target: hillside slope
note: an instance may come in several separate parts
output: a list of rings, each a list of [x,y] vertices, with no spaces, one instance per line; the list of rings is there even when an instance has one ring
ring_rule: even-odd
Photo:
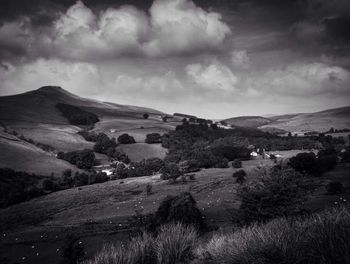
[[[236,117],[223,120],[224,121],[230,125],[243,127],[256,128],[260,126],[268,124],[272,122],[273,121],[268,118],[267,118],[259,116],[243,116],[239,117]]]
[[[42,154],[47,154],[32,144],[28,150],[28,143],[19,139],[18,137],[22,135],[27,139],[33,140],[37,143],[45,144],[53,147],[58,151],[69,151],[85,149],[85,148],[92,149],[94,143],[85,141],[83,137],[77,134],[82,128],[71,124],[69,122],[55,106],[59,103],[73,105],[97,115],[100,121],[96,123],[94,131],[99,132],[103,132],[112,137],[117,137],[123,133],[129,133],[137,135],[137,143],[143,143],[147,133],[151,133],[155,132],[164,133],[175,128],[176,123],[165,123],[161,121],[161,117],[164,113],[153,109],[126,105],[122,105],[83,98],[73,94],[59,87],[53,86],[46,86],[36,90],[16,95],[0,97],[0,128],[11,133],[15,131],[18,135],[17,139],[13,141],[3,138],[1,142],[1,149],[5,151],[0,158],[0,167],[9,167],[17,170],[22,169],[31,172],[37,172],[37,169],[32,169],[28,167],[30,164],[25,157],[31,156],[31,160],[45,160],[47,164],[55,163],[55,165],[46,166],[54,171],[59,167],[59,171],[67,166],[60,163],[56,163],[56,159],[52,156],[48,157],[41,157]],[[153,157],[164,156],[164,152],[157,147],[144,145],[137,149],[143,150],[147,157]],[[148,113],[149,117],[147,120],[143,118],[143,113]],[[132,148],[130,154],[135,153],[135,148]],[[125,148],[126,155],[130,148]],[[136,158],[140,159],[141,151]],[[43,171],[47,172],[45,167]],[[37,165],[33,164],[33,168]]]
[[[292,115],[288,115],[272,117],[270,119],[275,120],[267,125],[260,126],[260,128],[264,128],[271,127],[281,129],[292,132],[308,132],[312,131],[325,132],[332,128],[339,129],[350,128],[350,107],[340,107],[342,108],[331,109],[319,112],[311,113],[307,113]]]
[[[340,108],[331,109],[313,113],[302,113],[278,115],[266,117],[258,116],[244,116],[225,119],[226,122],[231,125],[244,127],[259,128],[265,131],[272,131],[305,132],[315,131],[322,132],[327,132],[330,128],[339,129],[350,128],[350,107],[342,107]]]

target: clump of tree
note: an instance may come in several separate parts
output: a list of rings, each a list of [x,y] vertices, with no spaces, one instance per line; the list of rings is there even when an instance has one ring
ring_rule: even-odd
[[[38,187],[39,182],[45,177],[39,175],[16,171],[8,168],[0,168],[0,208],[2,208],[25,201],[40,196],[44,194],[44,190]]]
[[[162,136],[158,133],[150,133],[152,134],[147,134],[146,136],[145,143],[151,144],[160,143],[162,142]]]
[[[60,152],[57,154],[57,158],[60,159],[65,160],[81,169],[90,169],[96,164],[96,160],[95,155],[93,151],[88,149],[86,149],[79,151],[75,151],[64,153],[65,152]]]
[[[136,143],[135,139],[133,137],[126,133],[123,134],[118,137],[118,142],[121,144],[132,144]]]
[[[176,181],[177,178],[183,175],[183,173],[180,169],[180,167],[175,163],[165,163],[163,167],[162,167],[160,171],[161,175],[161,179],[166,180]]]
[[[158,158],[152,158],[148,159],[145,159],[139,162],[131,162],[128,166],[123,163],[119,163],[116,166],[114,173],[117,178],[120,179],[134,177],[138,177],[152,175],[152,174],[160,172],[161,170],[164,166],[164,161]]]
[[[300,153],[293,157],[289,161],[289,165],[294,169],[299,172],[303,174],[307,174],[316,176],[331,170],[336,166],[338,158],[337,152],[333,149],[326,149],[322,150],[316,155],[312,152],[308,153]]]
[[[307,193],[311,186],[305,182],[301,174],[291,169],[284,170],[275,166],[271,171],[260,172],[251,180],[242,186],[238,193],[241,200],[241,205],[237,213],[235,221],[245,224],[257,221],[263,222],[277,217],[294,215],[298,215],[304,213],[304,209],[302,204],[303,198]]]
[[[99,133],[96,138],[95,144],[94,147],[94,151],[99,153],[112,155],[114,153],[112,153],[117,145],[115,138],[110,139],[107,135],[103,133]]]
[[[64,117],[66,117],[71,124],[76,125],[92,126],[97,122],[99,121],[98,116],[95,114],[88,111],[84,110],[81,108],[73,105],[62,103],[57,103],[56,108],[62,113]]]
[[[29,143],[35,145],[43,150],[47,152],[54,152],[55,150],[55,148],[47,144],[42,143],[34,141],[35,140],[27,138],[23,135],[20,135],[19,138],[20,139]]]
[[[94,149],[95,152],[104,154],[111,158],[125,163],[129,163],[130,161],[129,157],[126,154],[116,150],[117,144],[115,138],[110,138],[104,133],[99,133],[91,132],[84,130],[83,130],[78,133],[83,136],[85,140],[92,142],[95,142]]]

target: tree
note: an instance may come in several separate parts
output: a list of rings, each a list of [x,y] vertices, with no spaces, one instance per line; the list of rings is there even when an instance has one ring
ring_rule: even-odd
[[[144,113],[143,116],[144,119],[148,119],[149,118],[149,114],[148,113]]]
[[[164,167],[160,170],[161,176],[161,178],[164,180],[172,180],[174,181],[183,174],[180,169],[178,165],[175,163],[168,163],[164,165]]]
[[[122,144],[132,144],[136,143],[135,139],[131,136],[125,133],[121,135],[118,138],[118,142]]]
[[[302,173],[303,174],[315,174],[315,173],[317,170],[316,165],[317,167],[316,156],[313,152],[308,153],[304,152],[306,153],[300,153],[293,157],[289,160],[289,165],[298,172]]]
[[[168,223],[175,223],[179,222],[188,225],[194,225],[199,229],[203,231],[207,228],[204,218],[201,212],[197,207],[196,202],[191,194],[187,192],[180,194],[176,196],[167,196],[160,204],[158,209],[155,214],[154,220],[156,227]]]
[[[162,136],[158,133],[150,133],[152,134],[147,134],[146,136],[145,143],[152,144],[157,143],[161,143],[162,141]]]

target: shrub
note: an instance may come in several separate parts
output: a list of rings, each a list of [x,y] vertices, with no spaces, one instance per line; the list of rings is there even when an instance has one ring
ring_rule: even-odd
[[[173,224],[171,225],[162,226],[156,240],[155,249],[157,256],[158,263],[176,264],[179,263],[188,263],[193,257],[193,252],[196,245],[197,235],[196,230],[190,227],[186,227],[180,224]]]
[[[147,134],[146,136],[145,143],[152,144],[157,143],[161,143],[162,141],[162,136],[158,133],[150,133],[152,134]]]
[[[63,116],[67,118],[70,123],[74,125],[86,125],[90,126],[99,121],[98,117],[95,114],[82,109],[79,107],[67,104],[61,103],[57,103],[56,107],[63,115]]]
[[[242,168],[242,161],[238,159],[234,159],[236,160],[233,160],[232,165],[233,168]]]
[[[167,196],[160,204],[158,209],[155,214],[154,219],[154,223],[155,227],[168,223],[175,223],[179,222],[188,225],[193,225],[200,230],[206,230],[206,225],[204,219],[204,217],[201,212],[197,207],[196,202],[190,193],[182,193],[176,196]]]
[[[108,177],[106,173],[104,172],[97,172],[95,176],[94,183],[102,183],[108,181]]]
[[[232,177],[236,178],[236,182],[240,184],[243,184],[245,182],[245,178],[247,174],[246,173],[244,170],[239,170],[235,172],[234,172],[232,176]]]
[[[125,133],[125,134],[120,135],[118,138],[118,142],[122,144],[132,144],[136,143],[135,139],[131,136]]]
[[[143,116],[144,119],[148,119],[149,118],[149,114],[148,113],[144,113]]]
[[[148,183],[145,188],[145,191],[147,196],[152,194],[152,185]]]
[[[331,182],[326,185],[326,189],[328,194],[338,194],[342,193],[344,189],[342,183],[338,182],[333,182],[335,181]]]

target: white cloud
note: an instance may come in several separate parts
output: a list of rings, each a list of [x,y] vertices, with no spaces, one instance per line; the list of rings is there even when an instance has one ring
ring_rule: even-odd
[[[221,90],[231,92],[237,90],[238,79],[227,66],[224,65],[217,61],[213,61],[213,62],[205,66],[201,64],[192,64],[186,66],[186,72],[189,77],[198,85],[204,88],[211,90]]]
[[[322,63],[296,63],[285,67],[276,69],[272,69],[250,77],[247,84],[250,89],[254,89],[258,92],[273,95],[274,93],[285,96],[305,96],[327,94],[334,94],[349,93],[348,89],[350,82],[350,75],[348,71],[338,66],[332,66]]]
[[[53,57],[82,60],[110,59],[123,55],[136,54],[151,57],[195,53],[221,48],[226,38],[231,32],[229,27],[223,22],[220,14],[213,12],[208,12],[198,7],[190,0],[155,0],[150,9],[148,14],[132,6],[122,6],[118,9],[110,8],[103,10],[98,14],[94,14],[82,1],[78,1],[56,20],[50,28],[38,30],[31,26],[29,19],[25,18],[21,25],[14,25],[6,23],[0,27],[0,39],[6,38],[10,33],[12,37],[7,39],[21,40],[19,43],[23,49],[31,48],[31,54],[46,55]],[[15,33],[9,32],[10,27],[15,27]],[[16,39],[13,34],[21,37]]]
[[[9,64],[6,65],[8,69],[0,69],[0,80],[2,84],[3,93],[18,92],[36,89],[45,85],[51,85],[60,86],[74,93],[79,93],[83,90],[85,94],[95,95],[98,94],[103,84],[99,69],[96,65],[88,63],[78,63],[66,62],[55,59],[51,60],[39,59],[31,63],[20,66],[16,66]]]
[[[246,50],[235,50],[231,52],[231,56],[232,64],[235,68],[244,69],[248,69],[250,65],[250,59],[248,55]]]

